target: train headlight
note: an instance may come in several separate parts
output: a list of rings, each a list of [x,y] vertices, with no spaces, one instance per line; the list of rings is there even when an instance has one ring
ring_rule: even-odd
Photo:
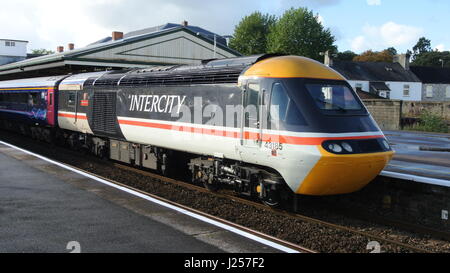
[[[338,144],[329,144],[328,148],[332,151],[336,153],[341,153],[342,151],[342,147]]]
[[[384,139],[383,138],[382,143],[385,148],[385,149],[389,150],[390,148],[390,146],[388,142]]]
[[[353,152],[353,148],[352,147],[349,143],[345,142],[341,143],[342,146],[345,151],[350,153]]]

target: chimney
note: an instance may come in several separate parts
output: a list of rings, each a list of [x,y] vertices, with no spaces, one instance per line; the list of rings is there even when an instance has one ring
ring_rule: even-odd
[[[184,20],[184,22],[183,20],[181,24],[183,25],[181,26],[187,27],[188,25],[188,21]]]
[[[406,70],[410,70],[410,54],[401,54],[399,55],[395,55],[393,61],[398,63]]]
[[[113,31],[112,34],[112,40],[114,41],[118,40],[123,39],[123,32]]]
[[[57,48],[57,52],[60,53],[62,53],[64,51],[64,47],[62,46],[58,46]]]
[[[68,45],[68,49],[70,50],[74,50],[74,44],[73,43],[69,43]]]
[[[333,60],[332,58],[329,50],[328,50],[323,54],[324,56],[324,64],[329,67],[333,65]]]

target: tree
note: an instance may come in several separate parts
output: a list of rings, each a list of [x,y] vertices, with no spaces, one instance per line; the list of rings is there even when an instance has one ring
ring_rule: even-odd
[[[300,8],[296,9],[292,8],[287,10],[271,29],[268,38],[268,51],[272,53],[280,53],[291,54],[309,57],[322,62],[324,57],[319,54],[328,50],[335,52],[337,48],[333,45],[335,40],[329,29],[325,29],[313,12],[305,8]]]
[[[359,55],[354,58],[353,61],[366,62],[393,62],[393,57],[391,53],[392,52],[387,49],[386,50],[379,52],[375,52],[371,50],[366,51]]]
[[[229,47],[245,55],[259,54],[267,52],[267,37],[270,29],[274,24],[276,20],[275,16],[267,15],[269,14],[264,15],[259,12],[254,12],[248,16],[244,17],[240,22],[235,28],[233,36],[230,41]]]
[[[413,48],[414,57],[415,56],[420,55],[420,54],[433,51],[432,50],[431,46],[431,42],[430,40],[425,38],[426,37],[421,37]]]
[[[343,52],[338,52],[336,58],[335,56],[335,60],[340,61],[351,61],[358,55],[352,51],[348,50]]]
[[[32,54],[36,54],[47,55],[56,53],[54,51],[41,48],[42,49],[32,49],[31,52]]]
[[[416,56],[416,57],[412,63],[412,65],[417,66],[423,66],[450,67],[450,52],[448,51],[441,52],[435,51],[431,51],[429,52],[425,52]]]
[[[394,47],[390,47],[387,49],[386,50],[390,52],[392,56],[394,56],[398,54],[398,52]]]

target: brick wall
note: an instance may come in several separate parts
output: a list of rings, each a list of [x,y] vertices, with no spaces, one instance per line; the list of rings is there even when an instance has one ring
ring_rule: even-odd
[[[363,102],[371,114],[382,130],[400,130],[400,124],[402,112],[402,101],[398,100],[371,99],[364,99]]]

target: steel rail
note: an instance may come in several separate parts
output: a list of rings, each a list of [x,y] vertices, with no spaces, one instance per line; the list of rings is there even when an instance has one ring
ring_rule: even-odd
[[[137,169],[129,166],[118,163],[114,163],[114,166],[126,170],[139,173],[146,176],[166,182],[172,183],[183,187],[198,191],[207,193],[238,202],[265,210],[267,210],[281,216],[297,219],[311,223],[317,224],[331,228],[340,230],[361,236],[363,236],[379,242],[383,242],[392,245],[398,246],[412,251],[421,253],[426,252],[432,252],[425,249],[413,246],[405,243],[382,237],[381,236],[357,230],[349,227],[328,222],[296,213],[289,212],[285,210],[276,209],[270,208],[258,202],[252,201],[238,196],[222,193],[225,191],[212,192],[202,187],[186,182],[177,180],[146,171]]]

